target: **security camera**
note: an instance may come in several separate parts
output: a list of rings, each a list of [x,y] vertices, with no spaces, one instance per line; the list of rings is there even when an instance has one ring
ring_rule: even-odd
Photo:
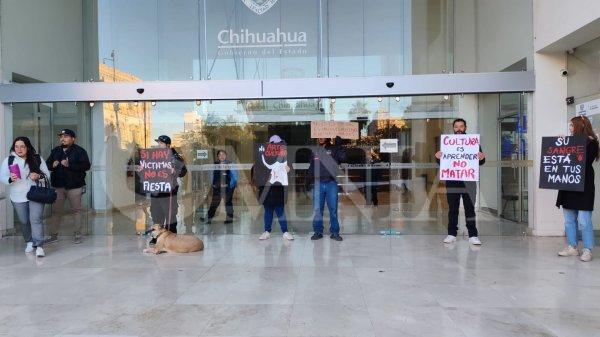
[[[561,72],[561,76],[566,77],[569,75],[567,69],[562,69]]]
[[[145,90],[144,88],[139,88],[136,90],[138,93],[139,94],[143,94]]]
[[[387,82],[386,85],[388,88],[392,88],[393,87],[395,83],[393,82]]]

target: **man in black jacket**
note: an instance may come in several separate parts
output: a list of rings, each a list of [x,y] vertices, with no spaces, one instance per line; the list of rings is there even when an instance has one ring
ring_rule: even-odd
[[[174,188],[172,188],[171,192],[163,193],[151,193],[151,205],[150,210],[153,223],[163,226],[173,233],[177,233],[177,218],[178,208],[177,195],[179,187],[175,178],[174,183]],[[184,160],[178,152],[173,148],[171,148],[171,138],[165,135],[161,135],[155,140],[158,144],[158,148],[170,148],[172,153],[173,167],[173,171],[174,177],[184,177],[187,173],[187,169]],[[156,238],[153,238],[150,242],[150,244],[156,244]]]
[[[59,227],[63,214],[63,208],[65,199],[69,200],[70,208],[74,215],[74,241],[76,244],[81,243],[82,237],[82,196],[85,191],[85,179],[86,173],[91,167],[87,152],[81,147],[75,144],[76,138],[75,132],[69,129],[63,129],[58,135],[60,138],[60,146],[55,147],[51,152],[46,162],[49,170],[51,171],[51,184],[56,190],[57,198],[52,207],[53,215],[50,221],[50,238],[46,241],[50,243],[58,240]]]
[[[329,210],[330,222],[330,238],[336,241],[342,241],[340,234],[340,227],[338,219],[338,186],[337,179],[339,164],[346,161],[346,152],[341,146],[341,138],[336,136],[334,144],[331,144],[330,139],[326,138],[318,138],[318,146],[312,149],[308,174],[310,180],[314,183],[313,200],[313,205],[314,215],[313,224],[314,234],[310,240],[318,240],[323,238],[323,214],[326,201]]]
[[[446,180],[446,192],[449,210],[448,215],[448,233],[443,242],[449,244],[455,242],[458,230],[458,220],[460,201],[462,197],[465,212],[466,224],[469,236],[469,242],[474,245],[482,245],[478,237],[478,233],[476,225],[476,215],[474,206],[476,199],[476,182],[472,181],[458,181]],[[466,134],[467,126],[465,119],[460,118],[453,121],[454,134]],[[481,146],[478,156],[480,166],[485,163],[485,153],[481,152]],[[438,165],[443,154],[439,150],[435,155]]]

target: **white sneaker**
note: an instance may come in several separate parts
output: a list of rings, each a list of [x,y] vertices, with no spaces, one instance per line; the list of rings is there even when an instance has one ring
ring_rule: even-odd
[[[283,238],[287,240],[294,240],[294,238],[292,234],[288,232],[284,232],[286,233],[283,233]]]
[[[442,241],[447,244],[451,243],[456,242],[456,236],[451,235],[447,235],[447,237]]]
[[[592,260],[592,254],[590,249],[583,249],[580,258],[580,260],[584,262],[588,262]]]
[[[44,257],[45,255],[45,253],[42,247],[37,247],[36,252],[36,257]]]
[[[270,238],[270,232],[266,231],[260,235],[259,240],[266,240]]]
[[[482,243],[479,239],[478,237],[470,237],[469,239],[469,243],[473,245],[482,245]]]
[[[27,245],[25,249],[25,253],[32,253],[33,251],[33,242],[27,242]]]
[[[579,254],[578,250],[574,247],[569,245],[564,249],[563,250],[558,252],[558,256],[564,257],[571,256],[578,256]]]

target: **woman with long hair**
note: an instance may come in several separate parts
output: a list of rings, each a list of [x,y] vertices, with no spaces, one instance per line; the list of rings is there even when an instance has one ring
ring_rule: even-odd
[[[569,126],[570,130],[572,136],[584,136],[586,140],[585,184],[583,192],[569,191],[559,190],[556,205],[559,209],[562,205],[565,222],[565,231],[567,238],[568,246],[557,254],[560,256],[580,256],[581,261],[588,262],[592,260],[592,250],[594,246],[594,237],[592,219],[595,191],[593,162],[600,159],[599,144],[598,137],[593,131],[592,125],[587,117],[583,116],[578,116],[571,119]],[[577,248],[578,242],[577,237],[578,223],[581,228],[582,234],[583,248],[580,254]]]
[[[10,155],[2,162],[0,170],[0,178],[3,183],[9,186],[10,190],[10,198],[19,220],[22,226],[22,234],[27,244],[24,252],[31,253],[35,250],[36,256],[41,257],[46,256],[43,247],[43,220],[44,204],[27,200],[27,194],[30,189],[37,181],[46,177],[50,178],[50,173],[45,163],[36,152],[30,141],[27,137],[16,137],[10,149]]]

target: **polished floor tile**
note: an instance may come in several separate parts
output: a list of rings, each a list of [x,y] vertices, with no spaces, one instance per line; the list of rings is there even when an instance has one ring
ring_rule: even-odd
[[[346,235],[344,242],[334,242],[327,237],[316,242],[301,234],[291,243],[276,235],[267,241],[259,241],[256,235],[204,235],[205,251],[189,254],[143,254],[147,237],[125,235],[107,236],[87,236],[81,245],[74,245],[68,236],[46,247],[47,257],[39,258],[23,253],[24,244],[18,236],[0,239],[0,336],[273,336],[339,337],[354,336],[441,336],[460,337],[483,336],[591,336],[600,331],[600,259],[584,264],[576,258],[558,258],[555,253],[565,244],[563,238],[483,237],[484,245],[475,249],[461,236],[455,245],[442,245],[440,236],[404,236]]]

